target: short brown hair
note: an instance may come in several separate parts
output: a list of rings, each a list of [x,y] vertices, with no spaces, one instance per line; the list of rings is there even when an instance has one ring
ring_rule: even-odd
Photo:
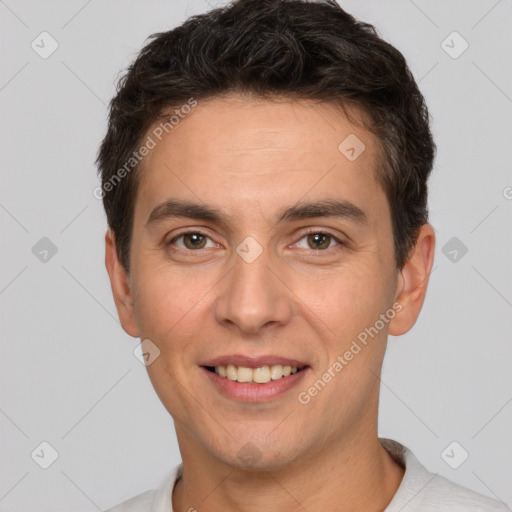
[[[410,250],[415,244],[419,228],[428,220],[427,183],[436,150],[429,127],[429,114],[424,100],[402,54],[378,36],[374,26],[359,21],[347,13],[333,0],[310,2],[303,0],[238,0],[229,5],[191,17],[178,27],[166,32],[154,34],[119,81],[116,95],[110,103],[108,129],[99,150],[97,163],[102,182],[102,196],[109,226],[114,232],[118,257],[128,273],[130,268],[130,250],[139,165],[133,164],[133,172],[126,172],[126,164],[141,145],[149,128],[166,111],[194,100],[200,101],[230,92],[249,93],[268,99],[276,96],[338,103],[341,107],[356,106],[370,120],[366,128],[376,135],[383,157],[376,171],[376,176],[386,195],[391,210],[396,266],[399,271],[407,261]],[[112,181],[123,167],[122,179]]]

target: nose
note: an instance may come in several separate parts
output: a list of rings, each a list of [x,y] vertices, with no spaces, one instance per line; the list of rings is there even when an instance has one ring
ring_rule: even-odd
[[[251,263],[234,253],[234,267],[220,283],[219,294],[214,304],[214,312],[216,321],[224,326],[244,333],[251,334],[267,329],[271,326],[275,327],[284,325],[289,322],[292,315],[292,307],[291,292],[277,275],[278,265],[275,261],[271,262],[266,249]]]

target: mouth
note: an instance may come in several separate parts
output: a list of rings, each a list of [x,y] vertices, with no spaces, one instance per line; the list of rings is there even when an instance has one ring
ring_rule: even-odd
[[[266,356],[254,358],[238,355],[220,357],[206,362],[200,365],[203,374],[216,391],[226,398],[244,402],[268,402],[283,396],[290,390],[298,385],[312,369],[310,365],[298,360],[272,356]]]
[[[243,366],[237,366],[233,364],[228,365],[204,366],[205,369],[216,374],[222,378],[242,383],[266,384],[272,381],[276,381],[288,377],[306,369],[309,366],[305,365],[300,367],[288,365],[274,364],[276,365],[265,365],[254,368]]]

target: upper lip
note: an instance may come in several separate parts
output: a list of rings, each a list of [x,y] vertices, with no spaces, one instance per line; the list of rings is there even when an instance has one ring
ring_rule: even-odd
[[[256,368],[264,366],[280,365],[285,366],[289,365],[290,366],[300,368],[308,365],[305,362],[295,359],[274,355],[266,355],[255,357],[246,356],[244,355],[235,354],[229,355],[219,356],[201,363],[201,366],[209,366],[213,367],[218,366],[226,366],[229,364],[251,368]]]

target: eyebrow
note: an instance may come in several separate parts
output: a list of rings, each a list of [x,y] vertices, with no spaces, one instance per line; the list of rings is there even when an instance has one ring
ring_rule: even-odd
[[[360,225],[368,224],[368,218],[363,210],[348,200],[340,199],[326,199],[312,202],[302,202],[278,211],[277,222],[299,220],[317,217],[343,218]],[[150,225],[157,224],[169,218],[187,218],[221,224],[227,224],[231,217],[226,215],[220,210],[210,205],[175,199],[169,199],[155,207],[151,212],[146,223],[146,228]]]

